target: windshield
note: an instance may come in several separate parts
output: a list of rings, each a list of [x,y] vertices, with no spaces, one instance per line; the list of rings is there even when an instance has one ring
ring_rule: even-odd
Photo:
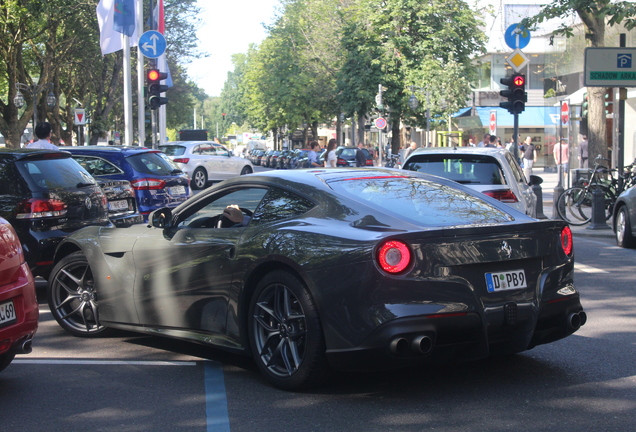
[[[159,152],[149,152],[145,153],[137,154],[127,157],[127,160],[135,170],[143,174],[159,175],[166,176],[173,175],[181,172],[179,168],[164,154]]]
[[[451,155],[422,154],[411,156],[402,169],[430,174],[442,177],[464,184],[502,185],[506,183],[499,164],[496,159],[490,156],[478,155]]]
[[[395,176],[375,176],[331,181],[329,185],[336,191],[347,195],[356,200],[361,201],[385,212],[410,221],[415,224],[429,226],[445,226],[502,223],[514,220],[510,215],[488,203],[476,196],[449,186],[418,178]]]
[[[159,150],[169,156],[180,156],[184,154],[187,147],[175,145],[162,145],[164,146],[159,146]]]

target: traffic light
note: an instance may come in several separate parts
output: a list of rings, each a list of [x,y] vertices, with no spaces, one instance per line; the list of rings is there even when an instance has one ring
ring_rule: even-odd
[[[588,134],[588,126],[589,104],[589,97],[587,92],[583,93],[583,97],[581,109],[581,113],[580,132],[583,136]]]
[[[612,90],[607,90],[604,96],[604,101],[605,113],[606,117],[613,113],[613,97]]]
[[[501,96],[508,100],[504,102],[500,102],[500,107],[507,109],[512,114],[518,114],[524,111],[527,100],[527,95],[525,89],[525,75],[521,74],[513,74],[512,76],[500,79],[500,83],[507,87],[506,89],[500,91]]]
[[[167,74],[156,69],[149,69],[146,74],[147,80],[147,86],[148,104],[151,110],[155,110],[168,102],[168,98],[164,97],[161,97],[161,93],[165,92],[169,87],[160,83],[167,78]]]

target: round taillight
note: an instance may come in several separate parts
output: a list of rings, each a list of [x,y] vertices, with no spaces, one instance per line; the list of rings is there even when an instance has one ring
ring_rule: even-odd
[[[573,251],[573,238],[571,230],[567,225],[562,229],[560,237],[561,241],[561,246],[564,252],[567,256],[571,256]]]
[[[404,242],[393,240],[384,243],[378,250],[378,262],[381,268],[386,272],[392,274],[400,273],[408,267],[411,261],[411,252],[407,245]]]

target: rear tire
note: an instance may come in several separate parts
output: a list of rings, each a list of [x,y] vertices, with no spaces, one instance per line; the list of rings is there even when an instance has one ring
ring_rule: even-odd
[[[199,190],[205,188],[208,181],[208,176],[206,170],[200,167],[194,171],[192,177],[191,188],[195,190]]]
[[[285,271],[275,271],[266,275],[259,283],[251,300],[248,319],[249,337],[251,351],[259,369],[271,384],[284,390],[300,390],[315,386],[322,381],[327,371],[326,348],[321,324],[316,306],[306,286],[294,275]]]
[[[251,174],[253,171],[251,167],[250,166],[246,166],[241,170],[240,175],[242,175]]]
[[[624,248],[632,248],[636,247],[636,240],[632,234],[628,211],[626,206],[622,206],[619,210],[616,216],[616,228],[615,232],[617,245]]]

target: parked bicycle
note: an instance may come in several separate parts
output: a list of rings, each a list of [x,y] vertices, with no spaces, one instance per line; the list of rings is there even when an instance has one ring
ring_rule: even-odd
[[[603,201],[605,220],[609,220],[613,214],[613,210],[616,199],[623,191],[632,186],[636,185],[636,176],[633,171],[634,164],[627,166],[621,174],[618,170],[610,169],[603,165],[603,161],[610,162],[599,155],[595,160],[594,168],[590,172],[589,179],[583,179],[560,195],[557,202],[557,210],[560,218],[572,225],[579,226],[591,222],[593,212],[593,194],[599,190],[603,196]]]
[[[399,167],[399,155],[395,154],[391,154],[386,160],[385,167],[393,168],[395,167]]]

